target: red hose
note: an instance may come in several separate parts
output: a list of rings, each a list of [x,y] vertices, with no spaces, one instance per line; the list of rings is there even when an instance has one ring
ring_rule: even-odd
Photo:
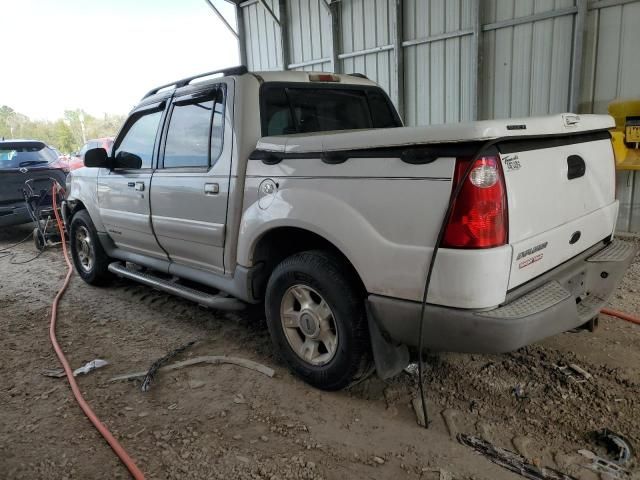
[[[55,298],[52,307],[50,329],[50,338],[54,349],[63,367],[74,396],[83,412],[103,437],[108,443],[124,465],[135,479],[144,479],[144,475],[124,449],[93,411],[83,397],[74,377],[73,372],[57,340],[55,331],[56,327],[57,312],[58,304],[68,286],[73,271],[67,250],[63,225],[58,212],[56,199],[58,191],[58,185],[54,183],[53,190],[53,208],[58,228],[61,236],[63,252],[67,266],[67,273],[63,284]]]
[[[626,321],[629,322],[640,325],[640,318],[635,317],[625,313],[611,309],[603,308],[600,312],[607,315],[613,316]]]

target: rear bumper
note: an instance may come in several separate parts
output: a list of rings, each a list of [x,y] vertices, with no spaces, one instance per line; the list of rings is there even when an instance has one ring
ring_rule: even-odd
[[[31,222],[31,218],[23,201],[14,205],[5,205],[0,208],[0,227],[17,225]]]
[[[430,304],[426,305],[422,345],[428,350],[479,353],[498,353],[511,351],[545,338],[575,328],[596,316],[618,284],[635,255],[637,249],[635,245],[616,240],[605,247],[600,245],[589,250],[533,281],[507,294],[507,302],[495,309],[482,311],[450,308]],[[370,311],[383,332],[395,341],[412,346],[418,346],[420,303],[370,294],[368,300]]]

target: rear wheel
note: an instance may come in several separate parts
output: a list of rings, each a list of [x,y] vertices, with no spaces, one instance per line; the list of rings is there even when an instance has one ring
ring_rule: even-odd
[[[336,256],[324,251],[309,251],[296,254],[286,259],[275,269],[268,282],[266,294],[266,314],[269,330],[276,349],[293,372],[315,387],[326,390],[339,390],[358,380],[370,370],[371,356],[363,294],[351,274],[350,267]]]
[[[70,226],[70,248],[73,262],[77,272],[82,279],[86,282],[93,285],[103,285],[109,282],[114,276],[108,271],[108,266],[111,260],[107,255],[99,241],[95,227],[87,211],[83,209],[74,215]]]

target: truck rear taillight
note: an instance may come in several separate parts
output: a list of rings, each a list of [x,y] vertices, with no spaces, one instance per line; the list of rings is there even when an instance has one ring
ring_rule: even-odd
[[[443,248],[489,248],[507,244],[508,217],[505,182],[499,158],[495,156],[479,157],[465,180],[458,197],[454,201],[452,212],[446,228],[442,244]],[[454,191],[459,184],[469,165],[470,159],[458,158],[456,162],[453,186]]]

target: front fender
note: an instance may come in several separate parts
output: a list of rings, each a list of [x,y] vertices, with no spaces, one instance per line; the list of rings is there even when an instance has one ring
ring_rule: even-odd
[[[104,232],[106,231],[100,215],[97,193],[97,181],[99,169],[84,167],[70,172],[67,181],[67,187],[68,191],[67,200],[72,209],[80,202],[85,206],[98,232]]]

